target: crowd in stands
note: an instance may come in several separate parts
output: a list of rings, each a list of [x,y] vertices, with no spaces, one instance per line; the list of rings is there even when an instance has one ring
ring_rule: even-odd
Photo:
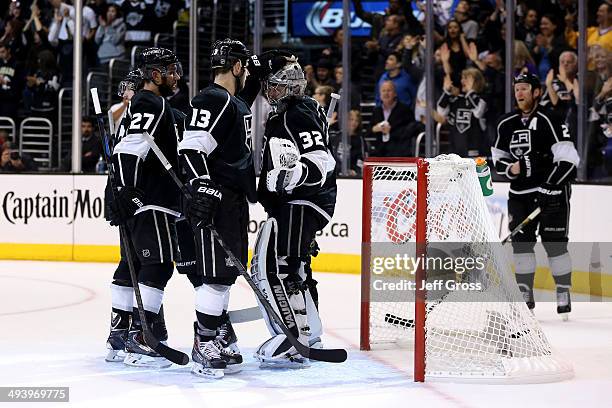
[[[155,34],[172,32],[173,25],[186,8],[185,0],[84,0],[82,25],[81,29],[75,28],[75,10],[70,0],[20,0],[2,2],[0,18],[0,116],[10,117],[18,123],[20,119],[30,116],[48,118],[56,125],[59,88],[72,86],[73,74],[73,37],[81,34],[83,41],[83,75],[92,70],[104,70],[111,59],[129,58],[129,51],[133,45],[152,45]],[[6,169],[5,152],[12,150],[3,146],[2,169]]]
[[[578,131],[577,104],[582,96],[588,105],[588,178],[604,178],[612,175],[612,0],[588,0],[588,70],[586,78],[578,78],[578,0],[517,0],[515,20],[514,69],[510,74],[505,72],[505,29],[506,13],[504,0],[435,0],[434,69],[436,106],[427,107],[424,72],[426,47],[424,22],[415,17],[414,9],[424,11],[424,2],[413,0],[390,0],[384,15],[364,10],[361,0],[352,0],[356,16],[371,25],[369,38],[351,40],[350,78],[351,110],[349,121],[350,146],[343,145],[339,126],[342,122],[336,113],[329,132],[339,161],[350,154],[350,175],[360,175],[363,160],[369,156],[414,156],[417,137],[423,132],[427,109],[442,128],[446,150],[466,156],[488,156],[495,137],[495,121],[505,110],[505,77],[528,71],[540,76],[545,94],[541,102],[563,115],[574,139]],[[150,45],[157,33],[171,32],[173,23],[187,12],[189,0],[84,0],[83,24],[80,30],[74,27],[75,10],[70,0],[11,0],[0,18],[0,116],[19,118],[34,116],[57,120],[57,92],[72,82],[73,37],[75,33],[83,38],[84,70],[101,69],[113,58],[128,58],[133,45]],[[329,39],[329,44],[302,62],[308,83],[307,91],[325,107],[329,105],[331,92],[341,92],[343,74],[342,61],[343,30],[337,29]],[[376,105],[364,126],[362,105],[370,102]],[[185,82],[176,104],[187,105]],[[579,95],[580,82],[585,80],[587,95]]]
[[[577,27],[578,0],[517,0],[515,19],[514,70],[509,75],[529,72],[540,76],[544,93],[541,103],[556,111],[564,118],[574,140],[578,132],[577,113],[580,80],[586,81],[588,114],[588,178],[612,177],[612,81],[609,77],[612,59],[612,0],[588,0],[588,70],[586,78],[578,78]],[[437,105],[430,112],[448,137],[447,151],[465,156],[490,156],[490,146],[495,140],[495,125],[498,117],[505,112],[505,0],[440,0],[435,2],[434,56],[435,98]],[[424,22],[415,19],[414,8],[424,10],[424,1],[391,0],[384,15],[364,11],[361,0],[352,0],[357,16],[372,25],[370,37],[363,41],[352,39],[351,73],[353,85],[351,107],[358,110],[360,102],[375,102],[372,121],[352,145],[364,146],[360,160],[367,156],[414,156],[416,138],[423,130],[426,111],[424,70],[425,32]],[[341,63],[342,30],[337,30],[329,47],[324,49],[316,63],[307,66],[308,89],[312,94],[321,85],[332,87],[336,92],[340,90],[341,81],[334,81],[333,68]],[[367,65],[373,67],[374,101],[358,97],[366,94],[361,71]]]

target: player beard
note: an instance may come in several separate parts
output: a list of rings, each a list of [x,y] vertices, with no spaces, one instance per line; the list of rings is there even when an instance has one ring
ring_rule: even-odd
[[[175,86],[169,86],[165,77],[163,81],[158,87],[161,96],[166,97],[173,95]]]

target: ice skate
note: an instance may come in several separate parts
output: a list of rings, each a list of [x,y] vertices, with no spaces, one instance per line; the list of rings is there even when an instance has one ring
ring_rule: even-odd
[[[569,290],[565,289],[561,290],[557,289],[557,313],[561,315],[563,321],[569,321],[569,314],[571,311],[571,300]]]
[[[160,355],[152,349],[145,343],[143,331],[139,328],[129,330],[126,345],[126,350],[127,354],[123,362],[127,365],[137,367],[164,368],[170,367],[173,363]]]
[[[244,361],[237,344],[237,337],[230,321],[228,321],[221,326],[218,330],[218,334],[216,339],[220,348],[220,352],[221,358],[227,363],[226,373],[235,373],[240,371],[239,365]]]
[[[128,335],[129,319],[129,313],[127,312],[123,316],[119,313],[113,312],[112,315],[110,332],[106,344],[108,351],[104,361],[111,362],[123,362],[126,356],[126,352],[125,349]]]
[[[193,366],[192,367],[192,373],[198,376],[219,379],[223,377],[227,364],[221,354],[221,346],[218,340],[203,341],[197,331],[197,321],[194,324],[194,343],[192,353]]]

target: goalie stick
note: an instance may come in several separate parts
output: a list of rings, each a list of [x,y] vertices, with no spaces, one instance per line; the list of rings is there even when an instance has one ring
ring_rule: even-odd
[[[128,263],[128,267],[137,303],[137,308],[142,324],[144,339],[145,343],[159,354],[174,363],[181,365],[185,365],[189,362],[189,358],[186,354],[171,348],[158,340],[151,331],[147,323],[141,294],[137,279],[130,246],[129,232],[123,225],[119,225],[119,229],[121,238],[124,243],[124,249]],[[111,184],[111,191],[114,199],[116,185],[111,174],[112,168],[110,142],[108,134],[104,127],[103,118],[97,88],[91,88],[90,90],[99,129],[103,150],[103,155],[109,171],[109,180]]]
[[[321,349],[311,348],[301,343],[288,328],[270,304],[265,296],[254,282],[241,261],[235,257],[233,253],[228,247],[213,226],[206,226],[211,232],[215,239],[226,253],[243,278],[245,279],[266,311],[277,324],[291,345],[304,357],[315,360],[334,363],[340,363],[346,361],[347,357],[347,352],[343,349]],[[145,131],[143,135],[145,139],[163,166],[181,191],[187,198],[191,198],[191,194],[185,187],[176,174],[172,166],[156,144],[153,138]]]
[[[528,225],[531,222],[539,215],[541,211],[541,207],[537,207],[534,211],[525,218],[507,237],[502,240],[501,243],[502,245],[509,241],[510,240],[516,235],[522,231],[524,227]]]

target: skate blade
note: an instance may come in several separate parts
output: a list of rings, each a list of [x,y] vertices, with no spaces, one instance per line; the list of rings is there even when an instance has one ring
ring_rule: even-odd
[[[140,354],[134,353],[128,353],[124,360],[124,364],[135,367],[156,368],[166,368],[171,366],[172,362],[163,357],[152,357]]]
[[[231,375],[239,373],[242,371],[242,366],[238,364],[228,364],[225,370],[224,371],[225,374]]]
[[[561,313],[562,321],[566,322],[569,321],[569,313],[563,313],[562,315]]]
[[[124,362],[126,355],[125,351],[121,350],[108,350],[108,352],[105,358],[106,363],[107,362]]]
[[[224,374],[224,369],[207,368],[198,363],[193,363],[191,373],[199,377],[214,379],[219,379],[223,378]]]

